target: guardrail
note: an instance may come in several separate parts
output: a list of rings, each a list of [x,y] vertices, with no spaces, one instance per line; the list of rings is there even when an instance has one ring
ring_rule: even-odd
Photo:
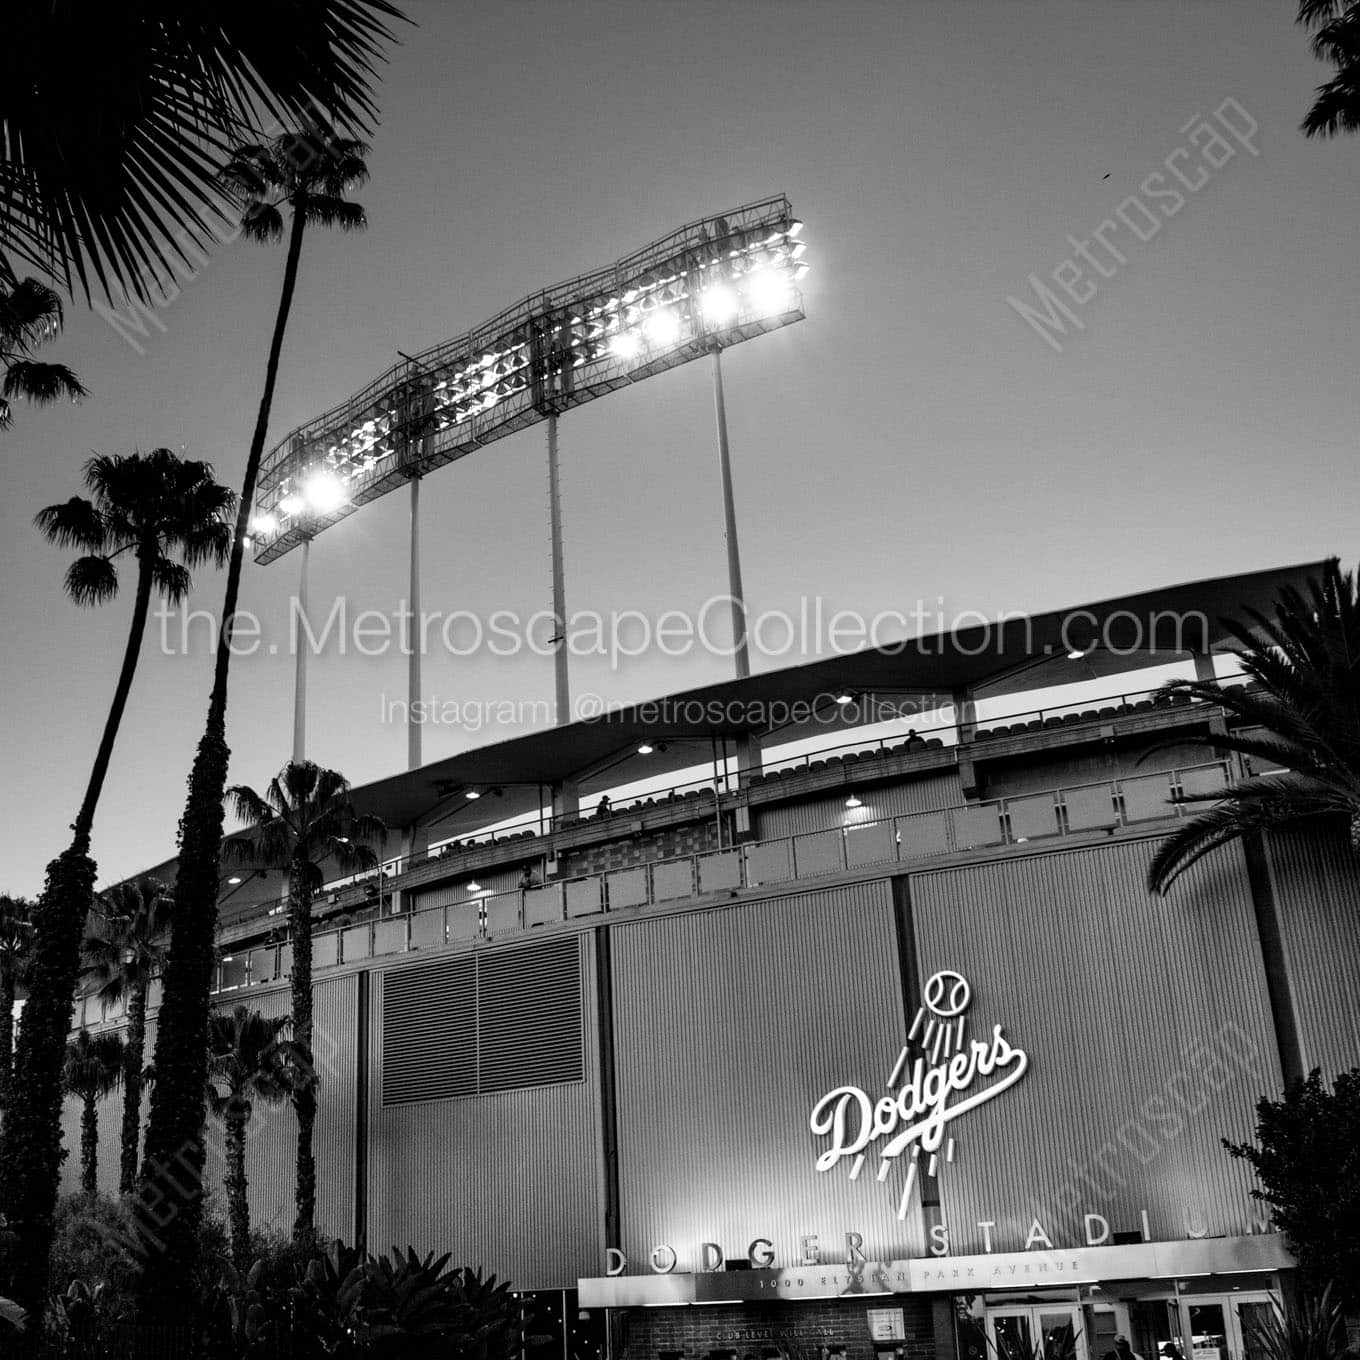
[[[508,892],[470,895],[467,901],[363,922],[318,933],[313,940],[313,968],[323,969],[357,961],[513,934],[541,925],[625,909],[673,903],[708,894],[809,879],[872,865],[922,860],[979,849],[1041,841],[1184,815],[1182,806],[1171,801],[1175,795],[1213,792],[1231,782],[1228,763],[1214,762],[914,814],[900,815],[627,867]],[[288,975],[291,945],[261,946],[222,958],[214,991],[227,993],[280,980]]]

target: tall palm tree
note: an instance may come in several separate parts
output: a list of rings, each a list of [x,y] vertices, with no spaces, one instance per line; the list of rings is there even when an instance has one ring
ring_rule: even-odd
[[[386,0],[319,0],[266,7],[182,4],[180,0],[109,0],[97,6],[55,0],[9,7],[0,52],[0,254],[23,259],[68,286],[77,279],[88,294],[92,276],[104,290],[148,296],[157,277],[171,275],[195,250],[210,245],[224,218],[216,171],[230,146],[259,132],[263,121],[284,128],[318,108],[342,128],[358,135],[372,127],[376,112],[371,86],[392,33],[387,25],[404,17]]]
[[[1314,56],[1336,67],[1332,78],[1317,88],[1315,100],[1301,125],[1305,135],[1331,137],[1340,133],[1360,130],[1360,5],[1354,0],[1299,0],[1297,22],[1312,34],[1311,46]]]
[[[127,1000],[127,1026],[122,1084],[124,1105],[121,1138],[119,1193],[127,1194],[134,1188],[138,1167],[148,994],[152,979],[163,968],[169,899],[167,887],[153,878],[123,883],[104,893],[97,905],[96,930],[84,940],[85,976],[97,997],[112,1003]]]
[[[1246,611],[1246,621],[1227,624],[1238,644],[1238,657],[1249,684],[1228,684],[1214,680],[1177,680],[1163,689],[1220,705],[1232,719],[1232,730],[1197,739],[1214,751],[1259,759],[1276,771],[1214,792],[1181,797],[1177,802],[1214,804],[1209,810],[1184,822],[1160,847],[1149,868],[1148,888],[1161,893],[1189,866],[1219,846],[1271,827],[1317,818],[1346,819],[1352,848],[1360,855],[1360,598],[1353,573],[1343,573],[1335,558],[1302,590],[1282,588],[1271,619],[1255,610]]]
[[[243,225],[255,239],[272,240],[283,231],[285,207],[290,217],[282,288],[266,364],[265,383],[247,461],[229,567],[206,724],[190,773],[188,796],[181,823],[174,918],[155,1059],[158,1076],[147,1133],[140,1222],[154,1242],[140,1273],[142,1314],[168,1311],[190,1292],[201,1217],[205,1060],[229,748],[225,736],[232,618],[237,605],[245,542],[305,230],[309,224],[358,228],[364,224],[363,209],[343,197],[348,187],[366,178],[362,145],[317,127],[280,138],[266,147],[243,147],[224,175],[228,183],[248,189]],[[166,1202],[177,1210],[168,1225],[161,1226]]]
[[[33,904],[24,898],[0,894],[0,1115],[8,1105],[12,1078],[13,1056],[13,1015],[17,991],[31,947],[33,935],[32,915]]]
[[[81,1128],[81,1162],[82,1192],[89,1197],[97,1192],[97,1106],[99,1101],[117,1088],[122,1076],[125,1043],[114,1033],[92,1035],[84,1028],[67,1046],[61,1076],[62,1091],[82,1101]]]
[[[90,499],[76,497],[40,511],[36,522],[50,540],[81,552],[66,573],[66,591],[77,603],[91,605],[110,600],[119,588],[119,559],[135,563],[136,581],[132,618],[114,695],[67,849],[48,865],[45,889],[35,916],[36,929],[15,1063],[13,1107],[0,1140],[0,1209],[21,1237],[11,1284],[22,1304],[37,1311],[45,1295],[45,1270],[60,1168],[60,1075],[80,963],[80,944],[93,897],[95,865],[89,854],[93,821],[137,665],[153,593],[176,602],[191,588],[190,566],[223,561],[231,536],[223,517],[234,507],[233,493],[213,481],[211,464],[182,460],[165,448],[146,455],[96,455],[84,467]]]
[[[210,1112],[224,1123],[226,1172],[224,1183],[227,1195],[233,1259],[243,1275],[250,1264],[250,1223],[245,1164],[246,1132],[256,1101],[272,1105],[284,1102],[293,1086],[294,1064],[292,1046],[283,1038],[292,1020],[288,1016],[269,1018],[240,1004],[229,1014],[215,1012],[210,1021],[206,1097]]]
[[[285,870],[288,876],[288,916],[292,940],[291,999],[298,1078],[292,1094],[298,1123],[295,1241],[301,1244],[313,1239],[316,1189],[313,1135],[317,1106],[317,1085],[313,1064],[312,1033],[312,901],[323,880],[321,864],[329,861],[345,872],[374,867],[379,862],[371,843],[381,841],[385,829],[378,819],[357,813],[350,799],[348,782],[339,773],[307,761],[290,763],[270,782],[264,797],[249,787],[237,786],[227,791],[236,817],[250,826],[249,834],[228,839],[227,853],[254,864]]]
[[[34,350],[59,332],[63,321],[62,303],[58,294],[33,278],[14,279],[5,268],[0,267],[0,368],[4,371],[0,384],[0,430],[9,428],[13,420],[12,399],[23,398],[39,403],[48,403],[63,397],[75,400],[87,393],[70,368],[62,364],[38,361],[32,357]]]

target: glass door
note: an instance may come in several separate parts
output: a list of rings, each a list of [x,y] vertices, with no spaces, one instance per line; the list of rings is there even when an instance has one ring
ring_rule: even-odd
[[[1088,1360],[1085,1341],[1080,1324],[1080,1307],[1069,1304],[1053,1304],[988,1310],[988,1329],[997,1360]]]
[[[1256,1335],[1256,1328],[1273,1316],[1272,1296],[1266,1293],[1183,1297],[1180,1301],[1181,1334],[1176,1340],[1177,1355],[1168,1356],[1166,1360],[1264,1360],[1264,1354]]]

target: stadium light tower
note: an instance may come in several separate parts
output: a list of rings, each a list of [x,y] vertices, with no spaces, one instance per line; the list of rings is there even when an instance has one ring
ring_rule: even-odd
[[[686,225],[620,261],[532,295],[465,335],[409,357],[344,403],[294,431],[267,455],[257,491],[255,557],[262,564],[274,561],[366,503],[411,482],[411,609],[419,613],[418,482],[428,472],[542,420],[547,424],[553,609],[556,622],[555,681],[559,723],[570,717],[557,430],[560,413],[681,364],[712,354],[736,661],[739,675],[749,672],[722,386],[721,350],[804,318],[797,283],[806,271],[801,230],[786,196],[780,195]],[[409,722],[418,730],[419,659],[412,657]],[[420,761],[419,730],[410,733],[407,757],[413,769]],[[299,668],[299,694],[305,689],[305,665]]]

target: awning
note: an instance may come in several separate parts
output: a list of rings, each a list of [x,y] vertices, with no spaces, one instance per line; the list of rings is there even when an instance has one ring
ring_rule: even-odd
[[[1060,1287],[1135,1279],[1153,1280],[1287,1270],[1295,1264],[1280,1234],[1263,1234],[1237,1237],[1193,1239],[1054,1250],[840,1264],[682,1274],[619,1275],[578,1280],[581,1308],[650,1307],[782,1299],[789,1300],[913,1293],[958,1293]]]

